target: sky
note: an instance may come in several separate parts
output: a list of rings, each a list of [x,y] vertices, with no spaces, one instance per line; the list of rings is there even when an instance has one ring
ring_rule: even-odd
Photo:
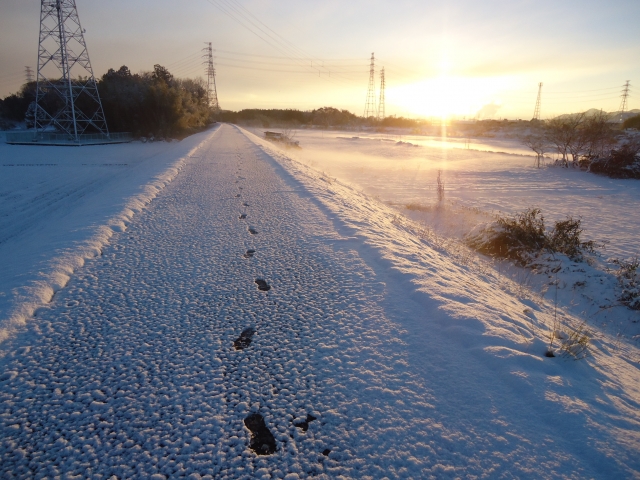
[[[629,79],[631,88],[626,109],[640,108],[640,0],[483,0],[414,1],[410,0],[182,0],[109,0],[75,0],[96,77],[126,64],[133,72],[148,71],[160,63],[177,77],[205,77],[200,50],[211,41],[215,50],[217,93],[222,109],[265,108],[294,108],[303,110],[331,106],[363,115],[369,82],[370,56],[375,53],[375,97],[379,98],[381,66],[385,68],[385,111],[388,116],[531,119],[535,106],[539,85],[542,81],[541,118],[593,108],[615,111],[619,110],[623,85]],[[0,0],[0,98],[17,91],[25,80],[25,67],[37,68],[40,1]]]

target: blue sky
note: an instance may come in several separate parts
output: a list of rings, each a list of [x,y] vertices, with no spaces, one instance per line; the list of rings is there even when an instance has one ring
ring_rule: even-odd
[[[179,76],[202,76],[198,51],[210,40],[216,50],[218,95],[223,108],[314,108],[330,105],[363,114],[371,52],[376,52],[376,68],[386,66],[386,111],[390,114],[421,116],[455,115],[470,118],[482,111],[493,111],[496,118],[531,118],[539,82],[544,82],[542,117],[596,107],[611,111],[618,109],[622,84],[629,79],[633,88],[629,108],[640,108],[640,55],[640,1],[474,1],[470,0],[444,1],[325,1],[188,0],[183,2],[127,0],[76,0],[96,76],[102,75],[108,68],[128,65],[133,72],[149,70],[158,62]],[[0,97],[17,90],[24,79],[24,66],[35,68],[40,2],[19,0],[0,0]],[[238,18],[251,28],[240,26]]]

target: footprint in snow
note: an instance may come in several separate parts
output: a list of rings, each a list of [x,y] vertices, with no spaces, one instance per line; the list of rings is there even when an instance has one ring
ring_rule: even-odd
[[[256,278],[255,282],[258,286],[258,289],[262,291],[268,291],[272,288],[271,287],[264,279],[259,279],[261,278],[257,279]]]
[[[254,235],[258,234],[258,231],[253,227],[249,227],[249,229],[248,229],[251,234]]]
[[[308,414],[306,418],[306,419],[294,421],[294,425],[299,428],[301,428],[305,433],[308,429],[310,421],[311,422],[317,419],[317,418],[310,414]]]
[[[246,207],[247,207],[250,205],[246,202],[245,201],[242,205]]]
[[[254,256],[256,250],[250,249],[246,251],[246,252],[243,256],[246,258],[250,258]]]
[[[246,348],[252,343],[252,338],[256,331],[251,326],[242,331],[240,335],[234,342],[234,348],[237,350],[241,350]]]
[[[241,194],[236,194],[236,198],[242,197],[241,196]]]
[[[250,442],[250,447],[257,455],[268,455],[272,454],[277,450],[276,445],[275,438],[265,424],[263,416],[257,413],[254,413],[245,418],[244,422],[246,427],[253,433]]]
[[[245,213],[244,213],[240,215],[239,218],[240,219],[242,220],[247,218],[247,214]]]

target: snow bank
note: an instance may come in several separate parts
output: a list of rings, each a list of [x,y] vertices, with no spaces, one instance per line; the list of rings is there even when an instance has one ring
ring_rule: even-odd
[[[0,283],[0,345],[10,339],[25,326],[27,321],[37,315],[37,309],[51,301],[56,293],[66,285],[73,274],[87,259],[99,256],[114,232],[125,231],[133,216],[145,208],[180,171],[186,158],[195,154],[203,141],[211,132],[195,135],[178,143],[128,144],[85,147],[40,147],[0,145],[0,167],[3,173],[0,187],[3,199],[0,244],[0,262],[5,266]],[[5,349],[0,347],[0,357]]]

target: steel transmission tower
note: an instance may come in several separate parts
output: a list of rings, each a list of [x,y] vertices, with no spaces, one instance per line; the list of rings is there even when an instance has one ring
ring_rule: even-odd
[[[364,118],[368,118],[371,116],[376,116],[375,93],[375,64],[374,53],[372,53],[370,62],[370,73],[368,90],[366,100],[364,112]]]
[[[378,120],[383,120],[385,117],[385,70],[383,66],[380,75],[381,80],[380,83],[380,92],[378,108]]]
[[[622,120],[622,115],[625,111],[627,107],[627,101],[629,94],[630,86],[630,82],[628,79],[623,87],[623,88],[621,96],[621,103],[620,105],[619,112],[621,120]]]
[[[30,66],[26,66],[25,69],[25,74],[26,82],[29,83],[34,81],[33,71],[31,67]]]
[[[82,133],[99,133],[108,138],[109,134],[90,60],[78,14],[75,0],[41,0],[40,32],[38,53],[37,88],[35,107],[35,128],[36,134],[51,128],[68,135],[70,139],[79,144]]]
[[[219,101],[218,101],[216,84],[215,75],[214,58],[213,54],[212,43],[209,42],[207,47],[204,49],[206,61],[205,61],[207,80],[207,96],[209,105],[216,112],[220,111]]]
[[[538,92],[537,99],[534,111],[533,120],[540,120],[541,97],[541,92],[543,84],[541,81],[539,84],[539,88]]]

